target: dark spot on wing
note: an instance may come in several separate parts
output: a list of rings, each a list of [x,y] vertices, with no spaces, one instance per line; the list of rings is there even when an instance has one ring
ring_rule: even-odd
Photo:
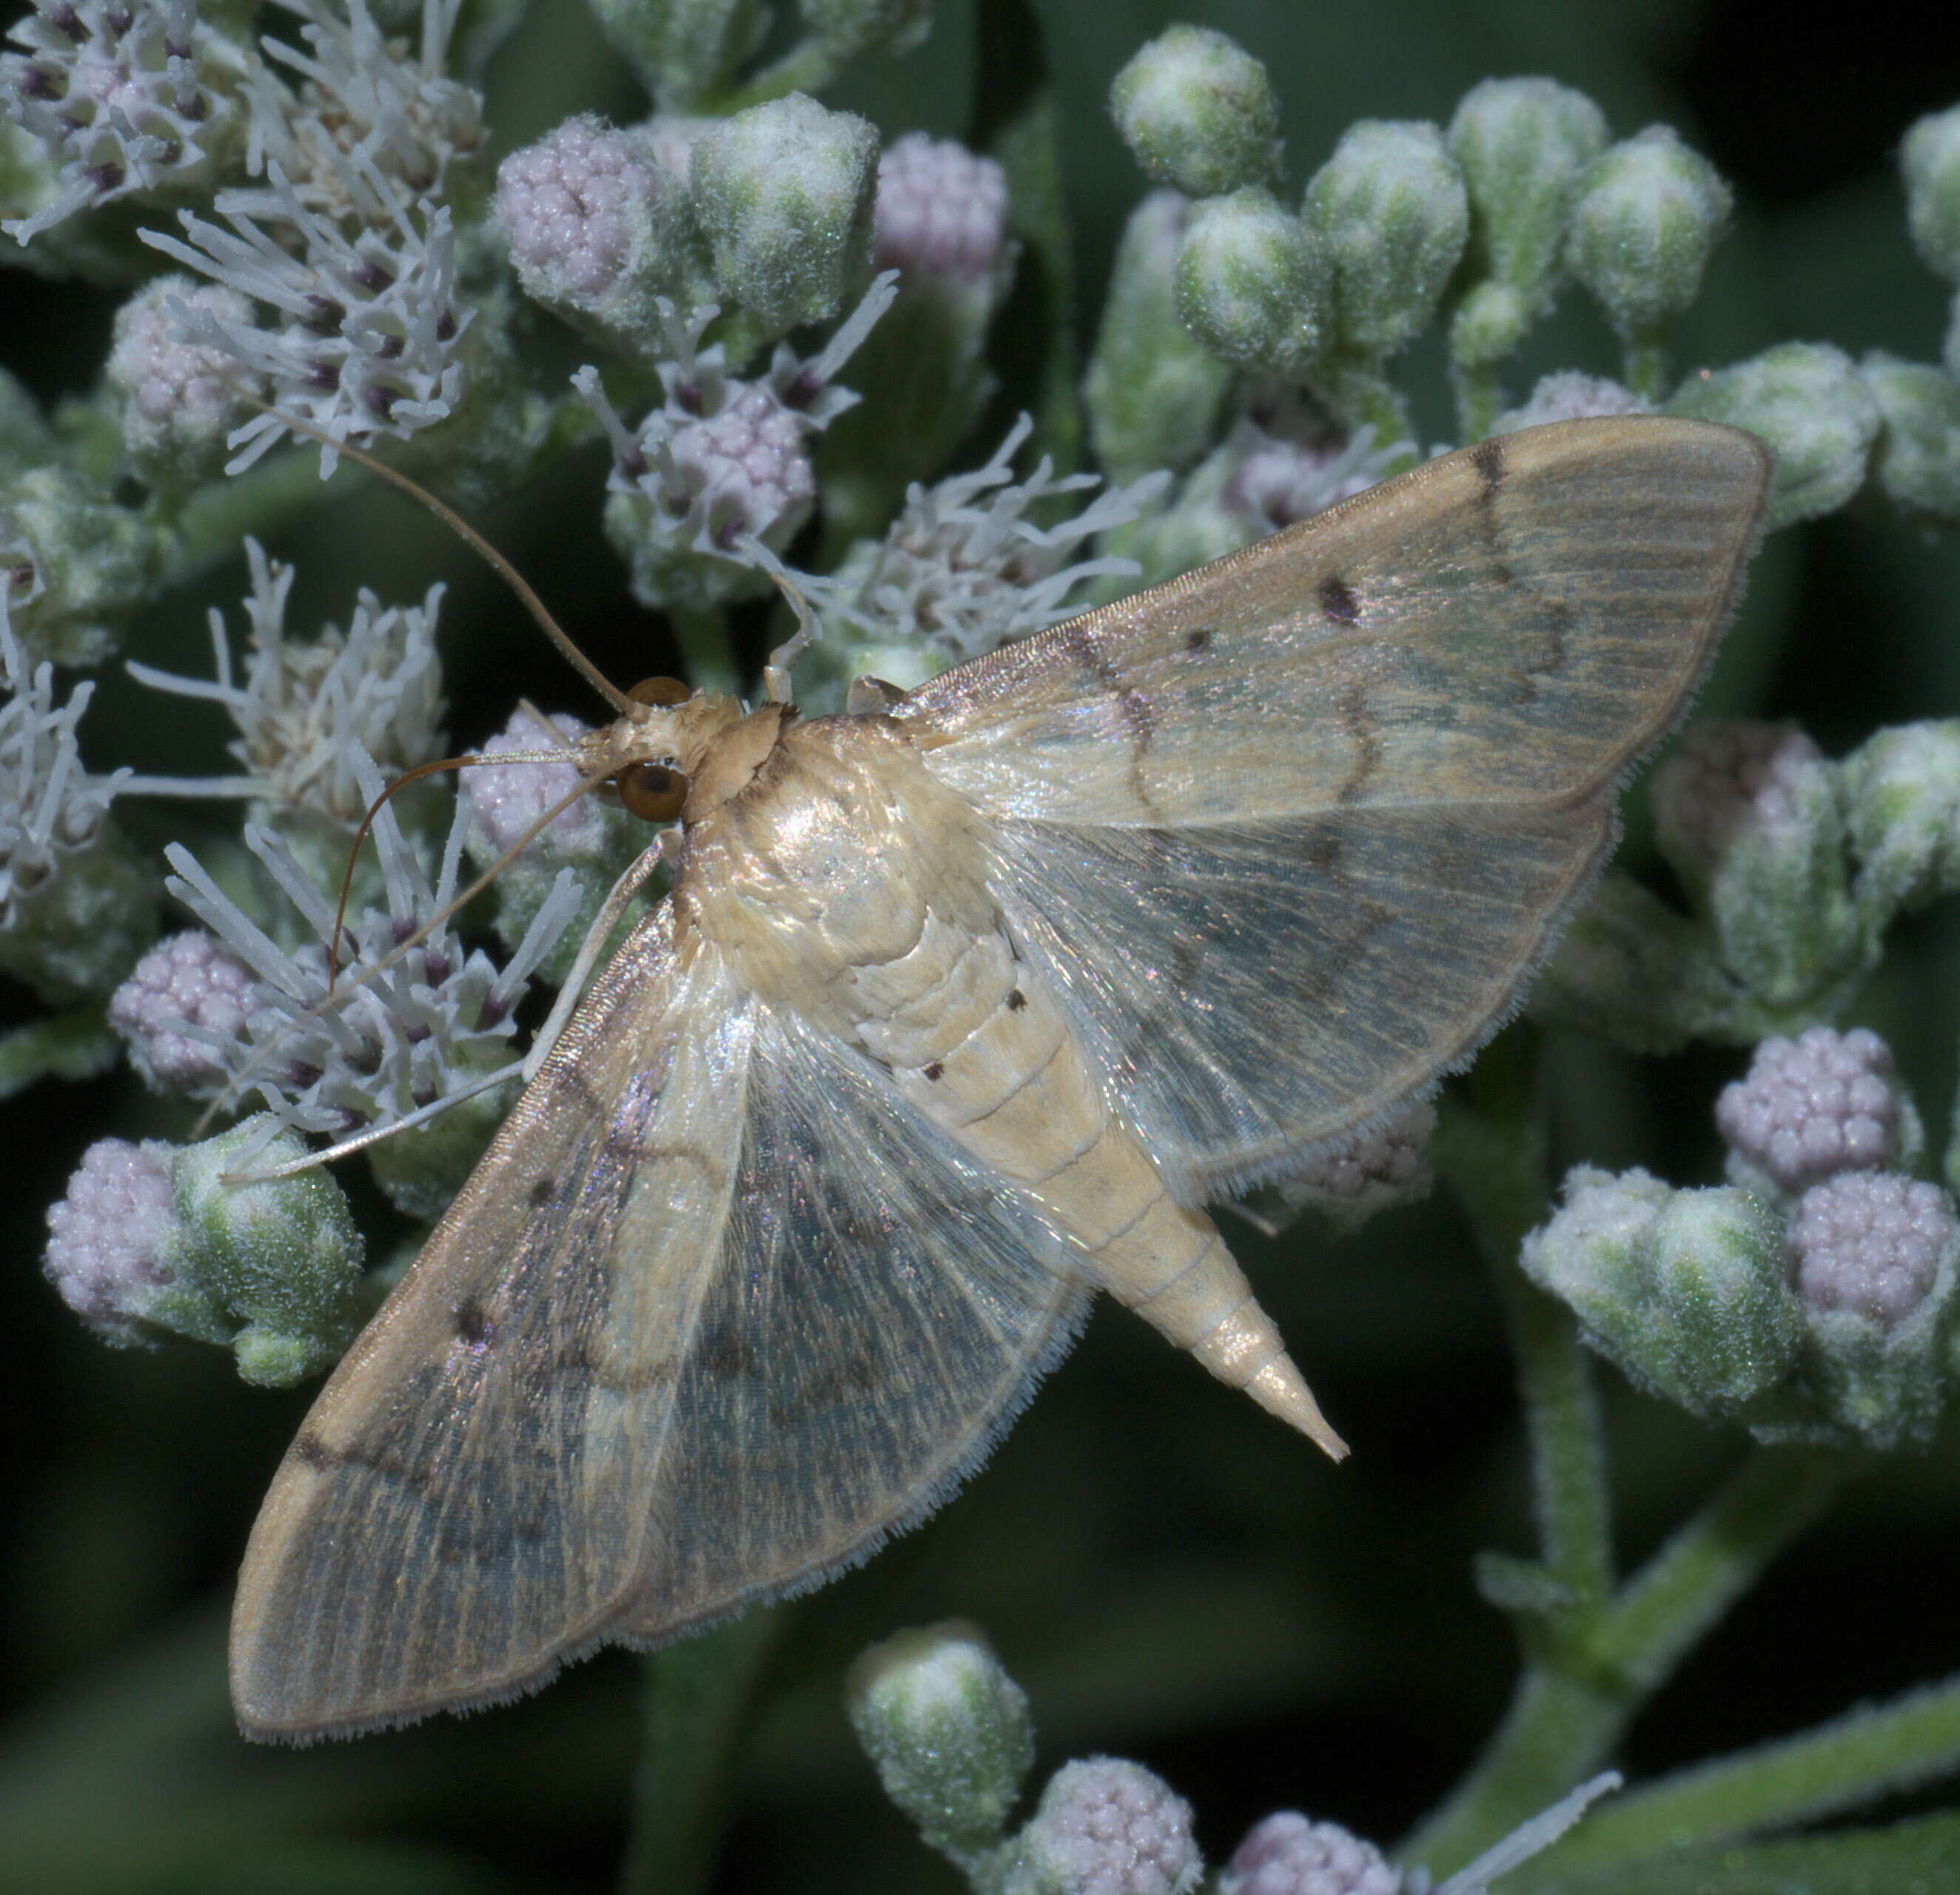
[[[1487,501],[1494,496],[1506,477],[1507,469],[1505,451],[1501,438],[1493,437],[1478,442],[1471,451],[1470,457],[1484,483],[1484,495]]]
[[[1007,997],[1005,1004],[1010,1011],[1020,1011],[1027,1005],[1026,996],[1019,989],[1010,990]]]
[[[1214,632],[1211,628],[1198,628],[1189,632],[1185,638],[1185,650],[1195,654],[1206,648],[1212,640]]]
[[[485,1348],[494,1338],[496,1326],[494,1320],[482,1304],[472,1299],[457,1306],[453,1311],[454,1329],[460,1340],[474,1351]]]
[[[1321,581],[1318,591],[1318,598],[1321,610],[1327,618],[1338,624],[1351,626],[1358,622],[1360,603],[1353,589],[1339,575],[1328,575]]]
[[[1154,734],[1157,721],[1156,712],[1147,695],[1126,684],[1102,654],[1091,626],[1080,619],[1059,628],[1067,645],[1080,665],[1110,693],[1129,731],[1132,744],[1131,787],[1139,804],[1147,810],[1154,807],[1142,777],[1141,761]]]
[[[541,1206],[550,1200],[558,1186],[555,1177],[547,1175],[540,1177],[533,1180],[526,1193],[526,1201],[533,1207]]]
[[[301,1464],[311,1469],[319,1470],[337,1464],[340,1457],[331,1447],[316,1433],[309,1429],[302,1432],[294,1441],[292,1451],[294,1457]]]
[[[937,1081],[943,1075],[943,1066],[942,1062],[936,1060],[928,1064],[923,1069],[924,1076],[928,1081]]]
[[[1317,829],[1306,846],[1303,858],[1306,866],[1314,873],[1332,877],[1338,870],[1345,846],[1332,826]]]

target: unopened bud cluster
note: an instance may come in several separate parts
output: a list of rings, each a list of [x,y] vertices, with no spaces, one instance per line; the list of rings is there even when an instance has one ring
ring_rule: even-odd
[[[1560,1211],[1526,1241],[1521,1260],[1527,1273],[1572,1307],[1590,1340],[1640,1384],[1708,1419],[1740,1420],[1763,1439],[1859,1440],[1882,1448],[1925,1441],[1960,1384],[1960,1328],[1954,1320],[1960,1275],[1960,1213],[1945,1190],[1908,1174],[1922,1142],[1912,1104],[1894,1079],[1889,1051],[1875,1034],[1812,1028],[1796,1041],[1771,1039],[1758,1047],[1746,1075],[1723,1091],[1715,1116],[1729,1150],[1730,1186],[1678,1190],[1640,1170],[1617,1176],[1582,1167],[1568,1175]]]

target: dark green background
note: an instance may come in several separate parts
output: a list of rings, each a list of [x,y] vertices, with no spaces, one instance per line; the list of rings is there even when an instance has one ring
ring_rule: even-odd
[[[1475,1551],[1529,1546],[1508,1371],[1493,1302],[1449,1205],[1393,1215],[1348,1242],[1233,1241],[1356,1455],[1335,1472],[1118,1312],[1105,1311],[982,1477],[930,1527],[796,1610],[741,1781],[721,1888],[826,1890],[951,1887],[877,1795],[838,1708],[842,1666],[870,1637],[953,1612],[979,1619],[1033,1698],[1045,1770],[1070,1755],[1108,1750],[1145,1760],[1193,1800],[1214,1860],[1264,1811],[1298,1806],[1386,1839],[1448,1787],[1501,1709],[1511,1672],[1507,1632],[1468,1584]],[[41,1280],[42,1212],[92,1139],[184,1133],[125,1076],[16,1099],[0,1120],[0,1887],[139,1890],[605,1886],[622,1842],[637,1729],[636,1661],[610,1652],[517,1708],[304,1753],[252,1750],[234,1736],[224,1696],[222,1630],[234,1565],[259,1493],[307,1398],[248,1390],[215,1352],[110,1352],[88,1338]],[[1281,96],[1296,184],[1356,116],[1447,116],[1479,78],[1543,72],[1592,93],[1621,136],[1664,119],[1713,158],[1736,187],[1740,214],[1682,341],[1687,361],[1720,364],[1790,337],[1935,356],[1945,295],[1910,253],[1892,153],[1912,117],[1960,100],[1960,42],[1933,6],[1860,6],[1806,31],[1783,6],[1427,0],[1171,7],[1046,3],[1087,333],[1120,222],[1141,187],[1102,110],[1109,78],[1141,41],[1174,17],[1214,23],[1266,60]],[[1783,1562],[1635,1730],[1626,1760],[1637,1775],[1801,1725],[1959,1665],[1960,1459],[1949,1446],[1872,1479]],[[1865,508],[1772,542],[1708,705],[1801,719],[1834,754],[1879,724],[1960,710],[1960,559],[1954,546]],[[291,624],[346,616],[358,582],[402,600],[447,578],[444,640],[459,742],[479,740],[523,690],[578,709],[578,693],[485,574],[405,504],[369,493],[329,505],[274,548],[301,568]],[[1705,1051],[1653,1065],[1563,1043],[1550,1052],[1559,1162],[1644,1163],[1686,1183],[1714,1177],[1711,1095],[1740,1056]],[[632,606],[594,521],[602,461],[586,451],[484,522],[616,677],[671,667],[657,619]],[[539,0],[490,73],[490,120],[499,154],[582,108],[629,119],[642,108],[572,0]],[[1949,917],[1907,926],[1856,1016],[1889,1034],[1939,1142],[1952,1096],[1960,954]],[[1608,1376],[1625,1555],[1637,1557],[1704,1492],[1739,1446],[1638,1398]],[[88,387],[106,350],[113,298],[12,275],[0,289],[6,361],[49,398]],[[919,54],[855,76],[828,96],[899,131],[961,132],[976,65],[972,7],[959,0]],[[93,763],[217,768],[219,721],[141,693],[108,669],[84,732]],[[206,604],[236,604],[237,560],[148,613],[129,648],[154,664],[200,669]],[[1529,368],[1615,365],[1604,329],[1574,298],[1534,345]],[[1414,365],[1432,439],[1450,428],[1434,350]],[[555,374],[579,358],[568,338],[542,323],[533,346]],[[127,819],[152,842],[181,827],[161,808]]]

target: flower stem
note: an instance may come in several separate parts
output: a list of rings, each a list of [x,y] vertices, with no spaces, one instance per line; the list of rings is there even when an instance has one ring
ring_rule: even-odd
[[[733,1772],[759,1686],[783,1623],[781,1611],[761,1609],[654,1654],[645,1661],[644,1743],[636,1773],[631,1829],[618,1884],[619,1895],[691,1895],[710,1886],[727,1814]]]

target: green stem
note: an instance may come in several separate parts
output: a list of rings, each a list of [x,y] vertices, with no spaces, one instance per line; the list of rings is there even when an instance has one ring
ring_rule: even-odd
[[[1466,367],[1459,365],[1452,371],[1462,444],[1466,444],[1481,440],[1489,435],[1502,406],[1502,384],[1497,365]]]
[[[741,679],[724,613],[719,610],[673,607],[670,614],[682,648],[688,680],[698,690],[733,696],[740,694]]]
[[[205,567],[234,554],[247,534],[269,535],[320,505],[326,487],[336,500],[369,477],[345,460],[330,483],[321,482],[317,450],[309,443],[273,451],[250,469],[235,477],[221,477],[205,485],[189,498],[177,514],[158,590],[185,583]]]
[[[1414,465],[1422,457],[1407,397],[1373,362],[1331,365],[1315,390],[1351,430],[1369,425],[1375,430],[1374,447],[1378,452],[1402,444],[1405,451],[1388,471],[1398,473]]]
[[[803,40],[772,64],[732,91],[702,101],[692,109],[721,117],[800,91],[813,94],[835,79],[848,62],[848,56],[830,43],[811,36]]]
[[[779,1610],[759,1609],[703,1634],[664,1649],[647,1659],[643,1747],[636,1773],[631,1829],[618,1884],[619,1895],[691,1895],[710,1886],[727,1812],[733,1772],[763,1675],[784,1620]]]
[[[1627,386],[1634,393],[1658,406],[1665,398],[1668,387],[1669,359],[1665,333],[1659,330],[1628,339],[1624,349],[1624,374]]]
[[[1960,1678],[1950,1678],[1875,1706],[1866,1706],[1803,1734],[1679,1772],[1606,1804],[1532,1867],[1554,1882],[1582,1868],[1628,1862],[1824,1818],[1960,1769]]]
[[[1559,1626],[1527,1667],[1502,1725],[1463,1783],[1399,1852],[1440,1873],[1462,1865],[1589,1773],[1611,1754],[1629,1722],[1684,1657],[1798,1534],[1817,1518],[1857,1464],[1855,1457],[1829,1450],[1764,1449],[1753,1451],[1713,1496],[1623,1588],[1606,1610]]]
[[[122,1056],[122,1043],[107,1024],[103,1002],[93,1002],[73,1011],[46,1017],[0,1034],[0,1100],[8,1098],[46,1076],[79,1079],[94,1077],[110,1069]]]

